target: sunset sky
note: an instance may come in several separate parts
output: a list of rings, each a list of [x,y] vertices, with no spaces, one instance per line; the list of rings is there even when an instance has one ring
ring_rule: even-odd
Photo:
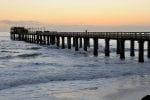
[[[0,27],[5,27],[13,25],[25,24],[36,25],[36,24],[41,25],[71,25],[81,25],[102,26],[113,26],[111,27],[118,26],[150,26],[150,0],[0,0],[0,14],[1,12],[0,21]]]

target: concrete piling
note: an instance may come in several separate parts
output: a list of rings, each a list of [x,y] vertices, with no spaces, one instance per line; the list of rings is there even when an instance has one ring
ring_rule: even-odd
[[[144,41],[142,40],[137,41],[140,43],[138,43],[139,45],[139,62],[142,63],[144,62]]]
[[[120,59],[125,59],[125,40],[121,39],[123,40],[120,40]]]
[[[105,39],[105,56],[110,56],[110,52],[109,47],[110,49],[109,44],[109,40],[111,39]]]
[[[134,47],[134,40],[131,40],[130,43],[130,56],[133,56],[131,57],[135,56]]]
[[[93,41],[94,39],[94,53],[93,51],[94,56],[98,56],[98,38],[94,38]]]

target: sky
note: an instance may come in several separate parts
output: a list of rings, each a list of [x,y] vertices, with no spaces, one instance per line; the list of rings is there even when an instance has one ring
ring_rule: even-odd
[[[5,30],[6,30],[11,26],[15,25],[20,26],[18,25],[33,26],[50,26],[55,28],[56,29],[62,27],[67,27],[71,28],[74,27],[85,26],[90,29],[90,25],[93,29],[96,28],[100,27],[102,28],[107,27],[111,28],[115,27],[119,28],[125,26],[124,28],[130,27],[131,28],[136,29],[137,27],[142,29],[142,30],[146,28],[147,30],[150,25],[150,0],[0,0],[0,31]]]

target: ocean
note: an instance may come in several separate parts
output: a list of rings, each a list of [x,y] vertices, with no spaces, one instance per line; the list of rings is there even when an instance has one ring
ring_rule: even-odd
[[[117,41],[110,41],[110,48],[111,52],[110,57],[104,57],[104,41],[102,40],[99,41],[99,56],[94,58],[93,54],[92,39],[91,42],[91,46],[86,53],[82,48],[77,52],[72,48],[71,50],[65,49],[61,49],[51,45],[48,46],[26,43],[22,41],[11,41],[8,32],[1,32],[0,35],[0,100],[134,100],[138,100],[149,93],[150,93],[150,59],[147,58],[147,49],[146,47],[147,43],[145,43],[145,63],[138,63],[138,49],[136,41],[135,57],[130,57],[130,50],[129,41],[126,42],[126,59],[121,61],[119,55],[116,54],[115,43]]]

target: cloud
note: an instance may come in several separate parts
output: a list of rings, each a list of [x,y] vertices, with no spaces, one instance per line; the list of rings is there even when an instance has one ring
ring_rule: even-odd
[[[30,25],[34,26],[32,25],[36,26],[34,25],[38,26],[36,25],[41,25],[43,24],[37,21],[27,20],[28,21],[18,20],[0,20],[0,24],[11,25],[9,26],[14,25],[18,25],[16,26],[21,25],[22,26],[23,25],[27,25],[32,26]]]

